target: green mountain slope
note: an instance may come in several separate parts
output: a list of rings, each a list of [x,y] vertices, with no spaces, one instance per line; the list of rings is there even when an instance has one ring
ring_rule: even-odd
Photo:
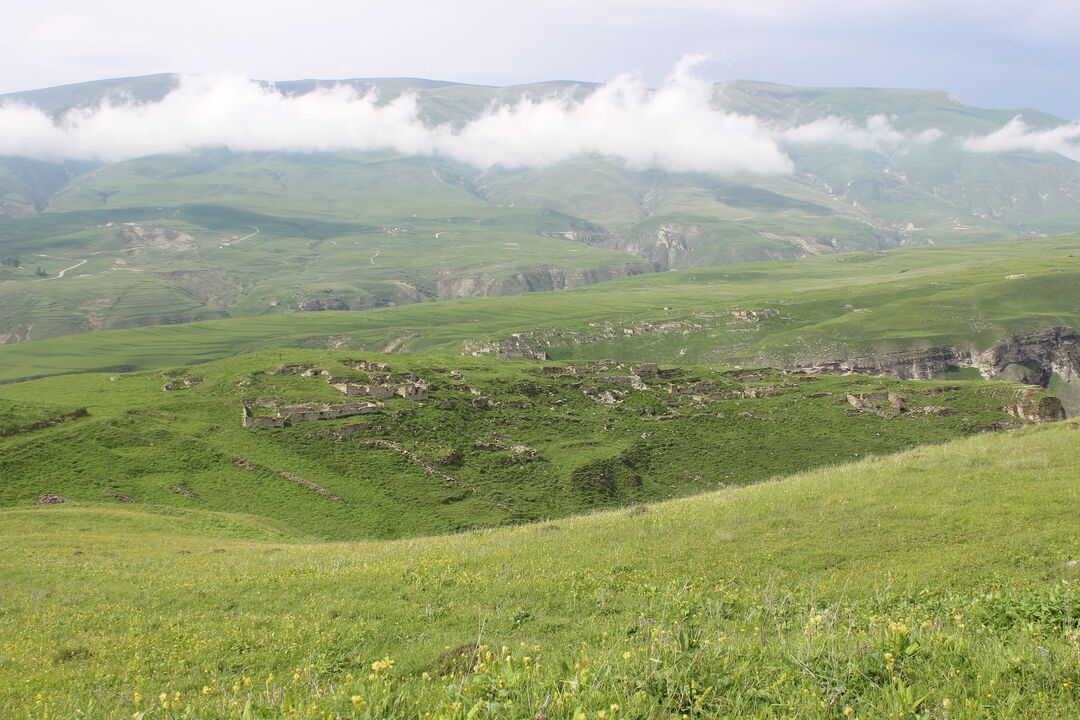
[[[0,680],[0,706],[8,716],[355,718],[473,717],[634,718],[871,718],[886,717],[1028,719],[1074,716],[1078,710],[1076,485],[1078,430],[1061,424],[979,437],[751,487],[648,507],[459,536],[393,542],[298,544],[277,526],[242,516],[155,507],[82,504],[0,510],[6,600],[0,634],[9,651]]]
[[[100,166],[0,158],[0,255],[22,264],[0,270],[0,339],[7,343],[106,329],[331,308],[362,309],[449,298],[567,288],[649,271],[919,245],[993,240],[1070,231],[1080,226],[1080,164],[1055,154],[964,152],[958,145],[963,138],[994,131],[1019,111],[973,109],[942,93],[904,90],[796,88],[740,81],[717,87],[715,105],[781,126],[832,117],[860,129],[872,116],[886,115],[897,130],[912,134],[938,128],[949,138],[903,149],[825,144],[787,147],[797,169],[789,177],[718,176],[633,169],[609,158],[583,157],[535,169],[476,168],[434,159],[379,153],[229,153],[216,148]],[[344,82],[388,101],[407,91],[416,95],[421,117],[431,123],[463,124],[493,104],[557,93],[581,98],[596,88],[591,84],[552,83],[496,88],[409,79],[358,79]],[[92,106],[102,99],[153,102],[175,87],[175,75],[103,81],[2,96],[1,100],[34,104],[57,116],[71,108]],[[1034,128],[1053,127],[1060,119],[1025,109],[1024,118]],[[313,80],[276,84],[285,93],[302,93],[328,82]],[[183,242],[147,244],[144,235],[182,233]],[[135,223],[140,233],[122,233],[126,223]]]
[[[153,158],[98,170],[74,182],[53,200],[53,209],[42,215],[8,221],[1,230],[3,254],[17,259],[23,267],[5,266],[0,273],[0,335],[8,342],[103,329],[321,309],[362,309],[475,295],[494,295],[570,287],[652,270],[651,264],[618,252],[588,247],[561,236],[587,226],[581,221],[549,211],[498,209],[451,183],[453,169],[427,160],[394,157],[264,156],[238,157],[208,153],[188,158]]]

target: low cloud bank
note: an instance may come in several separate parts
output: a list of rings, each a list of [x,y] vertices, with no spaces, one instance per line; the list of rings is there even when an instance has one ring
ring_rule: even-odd
[[[579,155],[596,154],[620,158],[635,168],[658,167],[679,171],[777,174],[790,173],[794,167],[772,133],[757,118],[717,110],[711,106],[712,84],[693,75],[692,67],[699,58],[688,57],[659,88],[653,91],[633,76],[621,76],[578,101],[566,95],[535,99],[526,97],[511,105],[492,106],[463,126],[427,125],[420,119],[418,97],[408,93],[382,104],[375,93],[361,94],[347,85],[324,88],[299,96],[289,96],[247,78],[231,76],[190,76],[159,102],[144,104],[106,102],[91,108],[72,110],[57,122],[35,108],[19,104],[0,107],[0,153],[50,160],[73,159],[114,162],[152,155],[217,146],[236,151],[277,151],[310,152],[390,149],[410,155],[439,155],[478,166],[532,167],[553,164]]]
[[[408,93],[382,104],[375,93],[361,94],[347,85],[322,88],[300,96],[282,94],[271,86],[238,76],[188,76],[159,102],[145,103],[106,101],[94,107],[72,110],[57,121],[34,107],[15,103],[0,105],[0,154],[47,160],[71,159],[116,162],[156,154],[179,153],[205,147],[224,147],[237,152],[258,151],[314,152],[392,150],[410,155],[443,156],[476,166],[539,167],[590,154],[619,158],[632,167],[715,173],[787,174],[795,168],[785,149],[797,146],[829,144],[876,152],[901,152],[914,145],[939,140],[943,135],[934,129],[913,136],[895,129],[885,115],[872,116],[862,125],[832,116],[794,127],[779,128],[759,118],[718,109],[713,104],[714,86],[692,72],[701,56],[687,56],[659,88],[651,89],[633,75],[620,76],[580,100],[567,95],[522,99],[516,103],[492,106],[462,126],[428,125],[420,117],[418,96]],[[1080,135],[1080,125],[1034,133],[1018,118],[997,133],[964,141],[968,150],[1036,149],[1080,155],[1070,141]]]
[[[974,152],[1004,152],[1027,151],[1056,153],[1075,161],[1080,161],[1080,123],[1075,122],[1046,130],[1033,130],[1020,116],[1016,116],[999,130],[986,135],[967,138],[962,145],[966,150]]]
[[[780,136],[785,143],[799,145],[832,144],[846,145],[859,150],[886,152],[902,150],[910,146],[934,142],[945,136],[941,130],[929,129],[914,135],[901,132],[895,129],[886,115],[880,114],[869,117],[862,127],[848,120],[831,116],[783,131]]]

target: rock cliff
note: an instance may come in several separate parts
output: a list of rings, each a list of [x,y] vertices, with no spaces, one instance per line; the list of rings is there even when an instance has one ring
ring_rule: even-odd
[[[1000,379],[1046,387],[1053,376],[1072,386],[1080,386],[1080,334],[1068,327],[1056,327],[1008,336],[985,350],[956,346],[942,346],[865,356],[801,365],[798,369],[817,374],[845,374],[849,373],[923,380],[935,378],[950,370],[969,368],[976,369],[984,379]],[[1055,398],[1045,406],[1034,407],[1035,401],[1032,396],[1019,400],[1015,414],[1021,417],[1037,415],[1045,421],[1065,418],[1061,403]],[[1057,409],[1051,407],[1056,402]]]

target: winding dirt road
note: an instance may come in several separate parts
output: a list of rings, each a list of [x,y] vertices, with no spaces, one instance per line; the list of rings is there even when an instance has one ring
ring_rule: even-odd
[[[87,263],[89,259],[83,259],[74,265],[64,269],[60,270],[56,276],[44,278],[42,278],[37,282],[59,279],[64,277],[65,273],[69,271],[77,268]]]

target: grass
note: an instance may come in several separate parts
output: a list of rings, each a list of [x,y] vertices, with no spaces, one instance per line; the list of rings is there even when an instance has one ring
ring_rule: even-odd
[[[801,471],[1023,423],[1002,410],[1017,401],[1017,385],[976,381],[924,383],[871,378],[793,375],[770,369],[672,368],[667,378],[647,379],[643,390],[619,386],[604,378],[629,376],[627,366],[574,370],[532,363],[440,356],[375,356],[310,350],[245,356],[162,372],[57,377],[0,387],[1,428],[32,430],[0,438],[0,506],[25,505],[44,493],[77,501],[115,504],[122,497],[138,503],[238,513],[267,518],[303,536],[337,540],[413,536],[563,517],[600,508],[623,506],[771,479]],[[284,365],[315,365],[335,376],[366,382],[368,375],[343,364],[361,358],[389,361],[396,373],[412,373],[437,386],[424,403],[393,397],[375,414],[260,429],[240,427],[241,408],[261,400],[279,403],[340,402],[346,398],[320,378],[265,374]],[[846,395],[891,392],[901,396],[909,409],[946,408],[938,413],[889,416],[853,409]],[[340,503],[285,477],[294,474],[341,499]],[[671,384],[687,387],[698,381],[714,386],[682,394],[668,391]],[[162,386],[187,380],[195,387],[165,392]],[[479,395],[496,406],[482,409],[469,404]],[[44,425],[80,407],[86,414]],[[385,446],[387,442],[414,453],[409,458]],[[445,475],[424,471],[421,460]]]
[[[937,345],[957,344],[984,348],[1015,332],[1059,325],[1076,327],[1079,321],[1074,289],[1080,269],[1080,237],[1072,235],[1049,239],[826,256],[789,262],[751,263],[730,267],[651,274],[563,292],[532,294],[527,297],[475,298],[362,312],[329,312],[224,320],[93,334],[0,347],[0,381],[113,368],[146,369],[201,362],[276,347],[342,347],[374,352],[389,347],[399,352],[460,353],[466,340],[488,346],[521,332],[534,332],[540,339],[537,348],[560,360],[596,360],[611,357],[625,360],[712,364],[726,362],[786,364]],[[734,309],[773,309],[780,315],[757,323],[740,323],[724,313]],[[672,322],[670,329],[627,335],[627,330]],[[1004,279],[1017,273],[1028,277],[1017,280]]]
[[[7,649],[0,674],[0,705],[10,717],[269,718],[621,718],[1071,718],[1078,708],[1076,559],[1080,551],[1075,529],[1077,430],[1062,424],[974,438],[706,496],[546,523],[445,537],[389,542],[310,544],[248,517],[143,506],[68,505],[0,512],[0,556],[6,569],[0,634]]]

